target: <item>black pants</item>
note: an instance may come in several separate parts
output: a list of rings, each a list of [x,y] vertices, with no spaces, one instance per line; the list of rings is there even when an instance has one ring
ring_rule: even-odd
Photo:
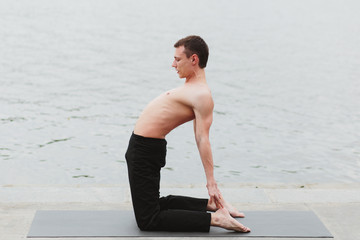
[[[165,166],[166,148],[167,143],[165,139],[146,138],[132,133],[127,151],[125,156],[127,161],[129,178],[133,205],[135,216],[138,226],[141,230],[176,231],[195,231],[208,232],[210,228],[211,214],[206,212],[206,208],[208,201],[207,199],[199,199],[181,196],[175,196],[159,197],[160,179],[160,169]]]

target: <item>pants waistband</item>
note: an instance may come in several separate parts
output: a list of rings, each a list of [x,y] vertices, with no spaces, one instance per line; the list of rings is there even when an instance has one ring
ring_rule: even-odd
[[[167,141],[165,139],[157,138],[143,137],[145,136],[138,135],[133,132],[132,133],[132,138],[134,138],[134,139],[150,143],[151,145],[151,143],[158,144],[163,144],[165,143],[166,145]]]

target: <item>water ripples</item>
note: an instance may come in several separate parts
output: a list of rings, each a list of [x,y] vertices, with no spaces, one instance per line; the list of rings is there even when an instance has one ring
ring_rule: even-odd
[[[207,75],[215,102],[214,119],[211,134],[216,175],[220,182],[330,182],[355,182],[360,180],[360,110],[357,104],[360,100],[359,69],[360,61],[359,36],[355,30],[360,19],[355,10],[359,3],[352,1],[338,9],[340,3],[321,1],[316,3],[304,2],[290,4],[286,1],[260,1],[262,4],[231,0],[225,4],[215,1],[183,2],[175,5],[164,0],[150,1],[69,1],[49,2],[44,0],[28,1],[4,1],[0,5],[0,53],[0,110],[0,164],[1,184],[26,183],[122,183],[128,181],[124,155],[132,129],[143,107],[155,96],[182,83],[171,69],[173,49],[172,45],[179,37],[195,33],[203,36],[211,46]],[[168,183],[204,182],[203,170],[194,139],[192,123],[177,129],[168,136],[168,160],[162,179]]]

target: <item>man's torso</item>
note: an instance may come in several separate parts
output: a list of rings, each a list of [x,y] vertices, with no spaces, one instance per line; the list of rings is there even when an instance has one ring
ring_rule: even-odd
[[[194,109],[194,105],[198,95],[205,93],[211,99],[211,94],[207,85],[203,83],[197,83],[195,84],[186,84],[180,87],[173,89],[162,94],[149,103],[140,116],[135,126],[134,133],[145,137],[160,138],[164,138],[172,130],[178,126],[195,118]]]

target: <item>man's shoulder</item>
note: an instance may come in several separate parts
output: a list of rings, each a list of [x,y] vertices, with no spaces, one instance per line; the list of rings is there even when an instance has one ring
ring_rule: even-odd
[[[198,83],[194,84],[184,85],[184,89],[188,92],[192,94],[194,96],[200,96],[207,97],[211,97],[211,92],[209,86],[205,83]]]
[[[208,99],[208,100],[212,99],[212,96],[211,91],[207,84],[199,84],[196,88],[195,94],[196,98],[200,100],[204,100]]]
[[[205,83],[204,85],[196,87],[194,92],[193,93],[193,98],[192,96],[193,104],[194,108],[207,108],[212,109],[214,104],[213,101],[211,92],[209,88]]]
[[[193,108],[213,107],[213,101],[212,97],[211,92],[207,84],[187,84],[180,87],[175,90],[178,94],[178,101],[179,100],[192,107]]]

